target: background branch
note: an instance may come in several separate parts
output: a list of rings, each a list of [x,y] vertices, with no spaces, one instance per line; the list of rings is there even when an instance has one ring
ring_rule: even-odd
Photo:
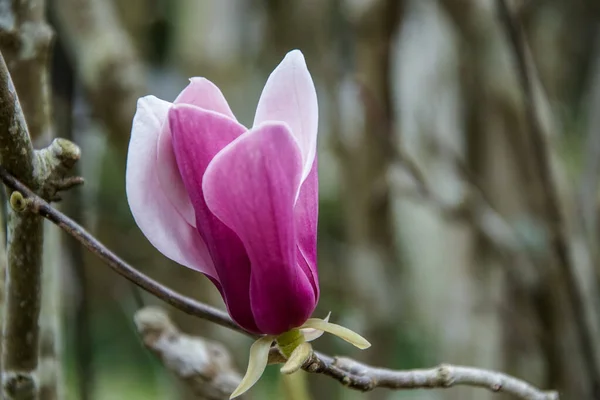
[[[504,392],[525,400],[551,400],[558,399],[557,392],[542,392],[525,382],[501,373],[468,367],[441,366],[435,369],[421,370],[397,371],[368,366],[353,360],[344,358],[334,358],[315,352],[302,368],[308,372],[324,374],[333,378],[350,388],[363,391],[373,390],[378,387],[393,389],[446,388],[456,385],[465,385],[486,388],[495,392]],[[0,166],[0,178],[9,187],[23,194],[28,211],[35,212],[55,223],[103,260],[114,270],[137,285],[171,305],[187,313],[210,321],[245,334],[252,336],[232,321],[227,314],[217,309],[181,295],[153,280],[126,263],[107,249],[81,227],[32,192]]]
[[[17,91],[20,96],[22,109],[26,120],[30,135],[33,141],[47,144],[51,137],[51,127],[49,123],[50,108],[49,97],[49,81],[48,62],[53,34],[52,30],[45,20],[45,0],[26,1],[6,0],[0,0],[2,7],[2,18],[0,18],[0,48],[5,58]]]
[[[591,393],[597,398],[600,393],[600,367],[598,358],[600,354],[595,336],[597,329],[595,318],[589,318],[594,314],[594,310],[588,310],[589,303],[577,276],[577,267],[573,259],[574,252],[571,246],[565,212],[558,186],[557,178],[549,141],[552,133],[543,125],[541,115],[540,93],[542,92],[521,26],[514,16],[506,0],[496,0],[498,12],[512,51],[525,107],[529,138],[538,175],[544,195],[548,228],[551,233],[552,249],[559,265],[562,277],[566,284],[566,291],[576,326],[582,355],[593,385]],[[592,304],[596,303],[598,299],[595,295]],[[594,289],[593,296],[598,292]]]
[[[175,325],[163,309],[156,307],[146,307],[136,312],[134,319],[138,332],[145,346],[159,358],[165,367],[183,381],[198,398],[210,400],[223,400],[228,399],[240,382],[242,377],[236,369],[226,348],[222,345],[197,336],[191,336],[181,332]]]
[[[143,95],[144,85],[144,73],[139,59],[131,40],[119,22],[112,1],[66,0],[52,0],[52,13],[59,33],[96,114],[108,129],[109,139],[119,151],[127,149],[132,116],[134,115],[137,99]]]

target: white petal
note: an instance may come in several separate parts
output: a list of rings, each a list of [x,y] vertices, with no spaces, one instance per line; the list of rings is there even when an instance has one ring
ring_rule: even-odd
[[[318,105],[316,91],[312,78],[309,72],[302,51],[294,50],[289,52],[271,74],[268,79],[263,90],[258,104],[254,122],[255,127],[266,121],[278,121],[288,123],[303,155],[303,166],[302,183],[308,175],[312,167],[316,152],[318,124]]]
[[[147,96],[139,99],[136,113],[133,120],[131,136],[128,151],[126,175],[126,190],[128,202],[132,213],[137,225],[151,243],[155,247],[168,258],[187,267],[199,270],[216,279],[217,276],[206,246],[196,229],[186,222],[167,197],[158,179],[157,150],[157,144],[160,132],[171,104],[152,96]]]

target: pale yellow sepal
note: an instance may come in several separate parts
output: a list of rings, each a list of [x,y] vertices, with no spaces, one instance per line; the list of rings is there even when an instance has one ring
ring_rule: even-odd
[[[286,374],[291,374],[299,370],[304,364],[312,355],[312,347],[308,342],[303,342],[295,348],[291,355],[283,366],[280,370],[281,373]]]
[[[333,323],[328,322],[324,320],[315,318],[310,318],[299,329],[311,328],[327,332],[337,336],[360,349],[368,349],[371,345],[366,339],[349,329]]]
[[[250,389],[261,377],[267,365],[271,345],[275,338],[271,336],[264,336],[253,343],[250,349],[249,361],[246,373],[239,385],[231,395],[230,400],[241,395]]]
[[[303,334],[306,341],[308,342],[313,341],[317,339],[323,335],[324,331],[311,328],[304,328],[306,329],[301,329],[302,334]],[[331,315],[330,311],[324,320],[324,322],[328,322]]]

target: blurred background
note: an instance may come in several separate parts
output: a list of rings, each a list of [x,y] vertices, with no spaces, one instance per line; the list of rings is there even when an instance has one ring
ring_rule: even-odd
[[[547,389],[559,389],[565,399],[597,399],[600,387],[599,276],[600,88],[600,5],[594,0],[508,0],[514,24],[507,24],[505,11],[491,0],[48,0],[47,17],[56,33],[52,56],[54,134],[72,139],[83,148],[79,169],[87,184],[66,194],[59,208],[82,224],[118,255],[157,280],[192,297],[222,308],[222,299],[203,275],[170,262],[150,245],[134,223],[125,196],[125,166],[131,123],[138,98],[149,93],[172,102],[192,76],[205,76],[220,87],[241,123],[250,126],[265,79],[290,49],[301,48],[316,85],[320,108],[319,151],[320,196],[319,251],[321,298],[315,316],[323,317],[331,310],[331,320],[363,334],[374,346],[362,352],[327,334],[315,343],[316,349],[391,368],[417,368],[452,363],[504,371]],[[60,299],[43,303],[62,321],[63,370],[69,399],[196,399],[141,343],[131,317],[140,306],[162,303],[148,294],[141,293],[73,241],[52,230],[47,245],[60,237]],[[353,392],[324,376],[302,374],[285,381],[273,365],[246,399],[395,399],[458,400],[504,398],[481,389]],[[240,371],[245,371],[251,339],[167,307],[181,330],[224,343]],[[36,145],[47,145],[50,136],[39,136]]]

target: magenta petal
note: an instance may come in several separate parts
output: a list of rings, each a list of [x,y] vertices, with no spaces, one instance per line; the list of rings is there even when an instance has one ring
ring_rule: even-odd
[[[159,133],[171,104],[152,96],[140,98],[133,122],[131,136],[128,151],[126,177],[126,188],[127,198],[134,218],[140,229],[152,244],[156,248],[167,257],[185,266],[196,269],[217,280],[217,275],[206,246],[198,232],[183,219],[166,197],[157,178],[156,150]]]
[[[214,263],[221,287],[221,291],[231,316],[241,326],[253,332],[260,332],[255,323],[250,304],[249,290],[250,282],[250,263],[243,245],[237,235],[210,212],[206,205],[202,188],[202,183],[206,168],[215,155],[233,140],[246,131],[245,127],[221,114],[187,105],[177,105],[172,107],[169,113],[169,122],[172,135],[173,149],[182,179],[195,211],[197,230],[205,241]]]
[[[187,104],[196,106],[203,109],[216,112],[226,116],[234,120],[236,119],[220,89],[208,79],[200,77],[195,77],[190,79],[190,83],[179,95],[175,100],[173,104]]]
[[[316,154],[316,150],[318,123],[318,105],[315,87],[311,76],[307,68],[304,57],[298,49],[289,52],[268,78],[258,104],[254,122],[254,127],[266,121],[280,121],[288,124],[302,152],[303,168],[302,180],[304,180],[310,171]]]
[[[318,214],[318,184],[317,159],[316,156],[312,167],[308,176],[301,186],[298,198],[296,201],[294,212],[296,235],[297,244],[300,252],[306,263],[306,265],[310,270],[309,279],[310,277],[318,300],[319,294],[319,288],[317,266],[317,236]]]
[[[247,251],[251,264],[250,299],[255,321],[261,331],[268,334],[279,334],[301,325],[311,314],[316,304],[315,291],[306,273],[298,264],[294,222],[294,203],[302,175],[302,156],[294,138],[286,125],[277,123],[266,123],[243,135],[218,154],[207,168],[204,178],[203,187],[206,203],[212,212],[238,235]]]
[[[187,222],[193,226],[196,226],[195,214],[194,209],[180,175],[175,157],[172,148],[172,142],[169,124],[165,124],[161,133],[158,145],[158,156],[157,163],[161,166],[158,170],[158,177],[165,193],[173,205]],[[179,95],[173,104],[185,104],[192,105],[210,111],[216,112],[225,116],[235,121],[235,117],[219,88],[207,79],[198,77],[191,78],[189,84]],[[216,131],[207,134],[220,134]]]
[[[157,156],[156,164],[161,167],[157,169],[158,179],[164,192],[172,205],[191,226],[196,227],[196,221],[195,212],[179,171],[175,155],[173,151],[172,137],[169,124],[164,125],[158,141]]]

